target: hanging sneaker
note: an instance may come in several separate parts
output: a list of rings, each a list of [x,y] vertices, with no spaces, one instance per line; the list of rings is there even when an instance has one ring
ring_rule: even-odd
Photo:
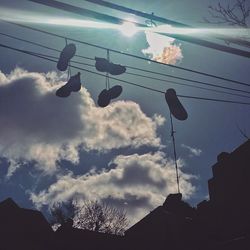
[[[179,100],[174,89],[168,89],[165,94],[165,98],[170,110],[171,114],[177,119],[182,121],[187,119],[188,117],[187,111],[185,109]]]
[[[98,102],[97,100],[99,106],[101,107],[105,107],[109,105],[111,100],[110,92],[106,89],[105,89],[99,94],[98,98]]]
[[[65,71],[68,67],[70,60],[72,59],[76,52],[76,48],[75,44],[71,44],[73,43],[66,45],[62,51],[60,55],[60,57],[57,64],[57,69],[61,71]]]
[[[114,99],[120,96],[122,92],[122,86],[118,85],[116,85],[114,86],[108,90],[110,95],[111,99]]]
[[[56,91],[56,96],[61,97],[63,97],[64,98],[69,96],[71,92],[67,85],[67,84],[63,86]]]
[[[121,65],[117,64],[110,63],[109,68],[109,73],[113,75],[120,75],[126,72],[126,67]]]
[[[80,91],[81,87],[80,72],[77,73],[77,74],[71,77],[70,78],[66,85],[67,85],[70,90],[71,91],[76,92]]]
[[[96,69],[101,72],[108,72],[109,67],[109,63],[110,64],[108,60],[104,58],[95,57],[96,62],[95,65]]]
[[[96,69],[101,72],[105,72],[109,73],[113,75],[118,75],[122,74],[126,72],[126,67],[118,64],[110,63],[107,59],[103,58],[95,57],[96,62],[95,65]]]

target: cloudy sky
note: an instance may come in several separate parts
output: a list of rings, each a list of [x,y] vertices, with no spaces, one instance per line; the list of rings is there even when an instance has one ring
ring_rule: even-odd
[[[67,73],[58,72],[54,63],[0,47],[1,58],[0,65],[0,200],[11,197],[24,207],[40,208],[44,211],[53,204],[75,198],[82,200],[100,200],[126,210],[131,221],[134,222],[162,203],[168,194],[176,192],[176,181],[170,132],[169,112],[164,95],[128,85],[123,82],[111,80],[111,85],[120,84],[123,88],[123,94],[104,109],[97,106],[97,96],[105,87],[105,78],[81,71],[82,88],[80,92],[73,93],[67,98],[60,98],[55,95],[56,90],[67,82]],[[28,25],[69,37],[149,58],[153,56],[157,60],[245,82],[249,79],[249,59],[221,52],[162,36],[140,32],[131,37],[124,36],[120,31],[101,28],[92,28],[47,24],[46,20],[68,18],[80,20],[78,16],[23,0],[0,0],[1,13],[10,18],[18,18],[23,21],[29,21]],[[223,151],[231,151],[245,141],[239,131],[239,127],[250,135],[249,106],[218,103],[186,99],[180,99],[190,115],[186,121],[174,120],[180,176],[180,188],[184,199],[194,205],[208,196],[207,181],[211,176],[211,167],[216,161],[217,155]],[[164,0],[146,1],[117,0],[115,3],[134,8],[198,27],[207,27],[202,18],[209,16],[207,6],[215,1],[182,0],[178,1]],[[147,62],[117,54],[111,53],[111,60],[117,63],[173,75],[198,80],[229,87],[248,89],[230,83]],[[169,83],[167,78],[161,82],[124,74],[119,78],[163,91],[174,87],[178,94],[245,101],[249,101],[245,98],[235,97]],[[65,46],[65,40],[12,25],[0,21],[0,32],[39,43],[60,50]],[[53,55],[58,57],[58,53],[0,35],[0,43],[20,49]],[[129,19],[129,15],[89,4],[84,1],[65,1],[64,2]],[[107,51],[77,44],[77,55],[92,57],[105,57]],[[79,72],[72,68],[72,74]]]

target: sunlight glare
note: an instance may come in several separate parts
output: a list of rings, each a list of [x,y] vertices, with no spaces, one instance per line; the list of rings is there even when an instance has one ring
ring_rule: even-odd
[[[129,22],[124,22],[120,27],[120,31],[126,36],[131,37],[136,34],[138,30],[135,24],[131,22],[127,21]]]

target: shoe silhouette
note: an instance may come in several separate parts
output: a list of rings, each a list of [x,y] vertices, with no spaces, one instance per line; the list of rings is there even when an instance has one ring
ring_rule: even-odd
[[[80,91],[81,87],[80,76],[80,72],[78,72],[78,73],[70,78],[66,85],[67,85],[70,90],[71,91],[76,92]]]
[[[117,64],[110,63],[109,68],[109,73],[113,75],[120,75],[126,72],[126,67],[121,65]]]
[[[105,72],[109,73],[113,75],[120,75],[126,72],[126,67],[118,64],[110,63],[107,59],[103,58],[95,57],[96,62],[95,65],[96,69],[101,72]]]
[[[95,57],[96,62],[95,65],[96,69],[101,72],[108,72],[109,64],[110,64],[108,60],[104,58]]]
[[[57,69],[61,71],[65,71],[66,70],[68,66],[70,61],[75,54],[76,52],[76,47],[75,45],[71,43],[71,44],[66,45],[62,51],[59,58],[57,65]]]
[[[108,90],[110,95],[111,99],[114,99],[120,96],[122,92],[122,87],[120,85],[116,85],[114,86]]]
[[[185,109],[179,100],[174,89],[168,89],[165,94],[165,98],[170,110],[171,114],[177,119],[182,121],[187,119],[188,117],[187,111]]]
[[[59,97],[68,97],[71,93],[72,92],[76,92],[80,91],[81,87],[80,76],[80,72],[77,73],[77,74],[71,77],[70,78],[67,83],[56,91],[56,95]]]
[[[101,107],[105,107],[109,105],[111,100],[111,96],[109,91],[106,89],[105,89],[99,94],[98,98],[98,102],[97,100],[99,106]]]
[[[71,92],[68,87],[68,86],[65,85],[63,86],[56,91],[56,96],[61,97],[63,97],[64,98],[69,96]]]
[[[122,87],[119,85],[115,85],[115,86],[109,89],[110,90],[105,89],[99,94],[98,99],[98,105],[101,107],[105,107],[109,105],[112,98],[113,99],[114,99],[120,96],[122,92]]]

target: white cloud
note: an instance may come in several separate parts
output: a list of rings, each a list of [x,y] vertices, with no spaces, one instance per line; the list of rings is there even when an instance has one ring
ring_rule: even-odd
[[[12,177],[12,176],[17,169],[21,167],[21,163],[19,163],[11,159],[10,158],[9,165],[6,177],[7,180]]]
[[[183,144],[181,144],[181,146],[189,151],[189,155],[190,157],[197,156],[197,157],[201,155],[202,151],[201,149],[196,148]]]
[[[21,162],[32,162],[39,169],[48,174],[53,173],[57,170],[59,161],[63,159],[71,162],[75,164],[79,164],[79,150],[87,150],[107,151],[115,148],[128,147],[137,148],[144,145],[159,147],[161,143],[156,131],[158,127],[163,124],[164,118],[156,114],[153,118],[148,117],[143,113],[138,104],[131,102],[121,101],[115,102],[105,109],[96,107],[96,106],[88,91],[84,88],[78,93],[73,93],[67,98],[60,98],[55,95],[55,90],[64,84],[63,77],[58,76],[55,72],[46,74],[34,73],[30,73],[20,69],[17,69],[9,75],[0,74],[0,156],[8,159],[16,163],[16,167]],[[15,169],[12,164],[8,173],[9,177],[13,174]]]
[[[176,193],[176,180],[174,163],[170,160],[166,158],[165,153],[158,152],[153,154],[149,153],[141,155],[135,154],[127,156],[122,155],[118,156],[110,163],[113,167],[111,170],[105,169],[98,172],[94,170],[82,176],[74,176],[72,173],[65,176],[58,176],[58,180],[47,189],[37,194],[31,193],[31,200],[39,207],[46,205],[52,205],[55,203],[69,200],[72,198],[92,200],[101,200],[118,207],[125,209],[132,223],[143,217],[148,212],[157,206],[162,204],[169,193]],[[186,200],[195,192],[195,187],[190,183],[194,176],[183,173],[181,169],[181,162],[179,162],[180,170],[180,184],[181,192]]]
[[[152,32],[145,32],[146,38],[149,45],[148,49],[143,49],[142,52],[146,55],[150,56],[151,59],[162,63],[175,65],[176,64],[181,61],[183,57],[181,47],[180,45],[174,44],[175,39]]]

